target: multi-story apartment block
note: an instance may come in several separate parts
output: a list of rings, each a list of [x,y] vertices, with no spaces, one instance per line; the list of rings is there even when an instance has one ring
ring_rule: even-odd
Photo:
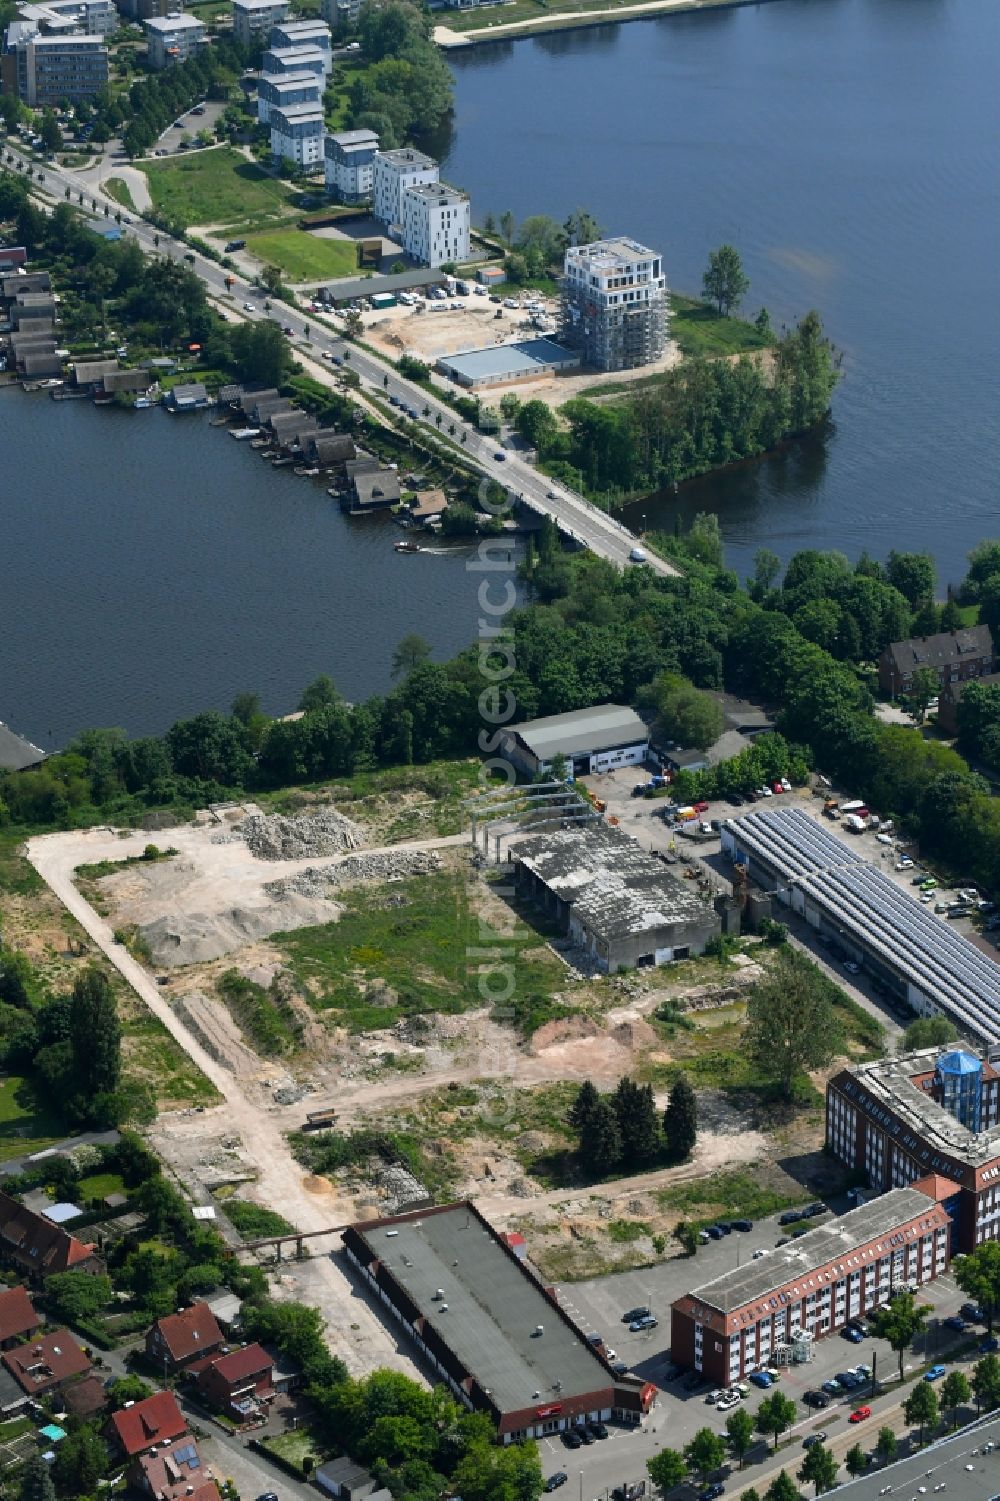
[[[263,74],[259,77],[257,93],[258,123],[270,124],[273,108],[296,104],[308,103],[317,107],[321,105],[322,79],[314,72],[303,71],[296,73],[271,75]]]
[[[120,23],[118,12],[112,0],[47,0],[47,3],[20,3],[17,9],[18,19],[29,23],[44,35],[86,34],[104,36],[116,30]]]
[[[332,66],[332,38],[329,25],[323,20],[314,18],[307,20],[287,20],[273,26],[268,41],[268,48],[297,47],[309,46],[318,48],[324,55],[327,74]]]
[[[906,1188],[897,1188],[759,1259],[730,1271],[675,1301],[671,1308],[671,1355],[675,1362],[699,1372],[716,1384],[728,1385],[754,1370],[808,1358],[811,1343],[870,1313],[905,1289],[914,1290],[946,1272],[949,1262],[950,1217],[940,1197],[956,1186],[932,1177]]]
[[[235,39],[247,48],[269,34],[272,27],[285,20],[289,11],[289,0],[234,0],[233,11],[233,31]]]
[[[323,141],[325,126],[322,106],[310,102],[273,107],[270,114],[271,150],[273,156],[291,162],[300,167],[311,167],[323,162]]]
[[[373,130],[362,129],[328,134],[324,144],[326,189],[345,204],[354,204],[371,199],[374,182],[374,163],[378,148],[378,136]]]
[[[467,195],[443,183],[433,182],[406,187],[402,193],[402,241],[404,249],[416,260],[431,267],[466,260],[469,254],[470,218],[470,202]]]
[[[388,225],[400,225],[402,221],[402,196],[405,188],[439,182],[439,166],[432,158],[413,148],[403,148],[377,153],[374,164],[373,197],[373,213],[377,219]]]
[[[140,23],[154,17],[164,17],[175,14],[178,9],[178,0],[118,0],[118,8],[123,17]]]
[[[360,12],[360,0],[320,0],[320,16],[335,31],[344,31],[356,25]]]
[[[983,677],[992,673],[994,661],[994,644],[989,625],[981,624],[963,629],[891,643],[881,653],[878,663],[880,691],[890,697],[909,693],[914,673],[920,667],[932,669],[937,675],[941,687]]]
[[[159,70],[186,61],[206,42],[206,25],[193,16],[178,13],[165,17],[153,17],[143,22],[147,40],[148,66],[153,70]]]
[[[623,237],[568,248],[565,255],[562,309],[562,338],[582,352],[585,363],[602,370],[621,370],[645,365],[660,359],[666,346],[668,313],[666,282],[660,255],[634,241]]]
[[[954,1222],[955,1251],[966,1253],[985,1241],[1000,1238],[1000,1073],[993,1059],[955,1048],[928,1050],[846,1068],[832,1078],[827,1087],[826,1122],[828,1150],[838,1159],[863,1174],[876,1192],[936,1174],[953,1185],[947,1207]]]
[[[101,36],[81,34],[43,36],[24,27],[23,23],[14,23],[8,30],[8,47],[14,62],[13,74],[18,95],[28,105],[39,108],[58,105],[63,100],[75,101],[92,97],[107,85],[109,77],[108,50]],[[11,76],[5,67],[5,77]],[[15,27],[21,28],[15,36]]]
[[[327,74],[327,60],[322,50],[314,46],[299,46],[295,47],[271,47],[264,53],[262,61],[262,73],[272,76],[292,73],[311,72],[324,82]]]

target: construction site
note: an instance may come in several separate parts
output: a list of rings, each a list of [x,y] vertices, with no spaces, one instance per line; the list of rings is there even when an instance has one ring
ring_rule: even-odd
[[[698,857],[658,861],[621,832],[621,819],[603,799],[553,785],[461,803],[462,785],[443,800],[417,788],[359,799],[344,787],[310,794],[284,813],[251,803],[214,808],[156,835],[104,827],[31,839],[27,856],[66,912],[46,918],[79,933],[78,955],[103,953],[205,1086],[204,1104],[173,1106],[164,1097],[150,1139],[194,1204],[211,1207],[223,1223],[229,1197],[270,1208],[288,1228],[288,1237],[245,1250],[272,1265],[277,1293],[324,1307],[330,1345],[357,1372],[388,1363],[409,1370],[410,1358],[368,1309],[340,1258],[338,1227],[364,1218],[468,1196],[498,1228],[529,1233],[532,1258],[550,1278],[583,1277],[657,1261],[679,1251],[673,1232],[681,1221],[753,1201],[777,1207],[802,1197],[802,1178],[787,1163],[807,1163],[814,1192],[833,1169],[821,1156],[823,1121],[819,1107],[784,1123],[759,1106],[739,1043],[747,997],[773,956],[752,940],[719,957],[689,957],[612,972],[580,938],[563,866],[549,881],[551,901],[520,889],[516,875],[519,841],[538,848],[565,836],[623,840],[636,851],[597,883],[599,915],[648,908],[716,934],[722,882]],[[611,1091],[624,1075],[651,1086],[661,1112],[680,1069],[697,1089],[700,1130],[691,1161],[590,1185],[568,1112],[584,1080]],[[645,818],[634,826],[646,850],[661,828]],[[509,962],[512,988],[501,993],[496,975]],[[846,1057],[864,1056],[862,1041],[852,1039]]]

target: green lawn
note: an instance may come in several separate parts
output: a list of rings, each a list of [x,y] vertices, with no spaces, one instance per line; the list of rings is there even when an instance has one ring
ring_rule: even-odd
[[[250,236],[247,242],[247,250],[265,263],[279,267],[291,282],[351,277],[358,272],[357,245],[352,241],[321,238],[295,228]]]
[[[65,1125],[47,1103],[36,1097],[31,1082],[18,1075],[0,1076],[0,1161],[41,1150],[68,1135]]]
[[[671,293],[670,334],[685,355],[728,355],[744,353],[769,347],[773,344],[775,338],[762,336],[752,325],[740,319],[721,315],[710,304]]]
[[[457,1013],[489,1001],[489,992],[480,990],[479,951],[489,947],[491,929],[470,907],[468,878],[460,874],[441,872],[379,888],[368,885],[344,892],[345,909],[339,921],[276,936],[294,974],[309,991],[315,1006],[344,1013],[339,1019],[356,1030],[387,1028],[406,1015],[435,1012]],[[503,954],[513,951],[512,1020],[546,1011],[552,993],[565,985],[565,972],[550,952],[540,946],[539,937],[522,923],[504,927]],[[495,969],[491,988],[496,994],[507,981]]]
[[[286,216],[294,206],[296,195],[287,183],[276,180],[240,153],[228,147],[218,147],[171,161],[143,163],[142,169],[146,174],[155,207],[170,217],[185,224],[231,224],[255,215]]]
[[[83,1199],[92,1199],[103,1198],[114,1193],[125,1193],[124,1181],[120,1174],[109,1172],[105,1173],[93,1174],[79,1180],[78,1191]]]
[[[699,1225],[712,1223],[715,1218],[745,1217],[758,1219],[790,1207],[805,1197],[805,1191],[801,1190],[796,1194],[782,1193],[761,1183],[753,1172],[720,1171],[703,1178],[669,1187],[658,1192],[655,1197],[663,1209],[682,1212]]]
[[[127,184],[120,178],[112,177],[105,180],[103,184],[105,191],[117,202],[134,213],[138,212]]]

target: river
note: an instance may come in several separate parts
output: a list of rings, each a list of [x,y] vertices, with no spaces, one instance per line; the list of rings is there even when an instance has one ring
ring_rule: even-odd
[[[939,563],[939,588],[962,577],[967,551],[984,536],[1000,534],[996,500],[1000,319],[993,281],[1000,210],[1000,7],[985,0],[777,0],[764,4],[577,30],[448,53],[457,80],[455,128],[444,172],[473,196],[475,215],[548,213],[559,219],[584,206],[611,232],[628,234],[664,252],[669,283],[697,293],[708,250],[727,240],[740,248],[752,285],[744,307],[752,316],[763,302],[776,326],[816,306],[845,360],[830,432],[768,459],[631,507],[627,520],[668,529],[702,509],[719,514],[729,560],[745,575],[760,545],[786,556],[805,546],[884,556],[890,548],[930,549]]]
[[[431,642],[436,660],[445,660],[477,637],[479,574],[468,571],[469,547],[429,556],[396,555],[391,545],[403,535],[388,516],[347,518],[319,482],[272,469],[246,444],[237,444],[200,414],[172,418],[160,410],[129,413],[9,390],[0,392],[0,452],[3,463],[0,593],[5,608],[0,640],[0,719],[44,749],[56,749],[86,726],[121,726],[134,735],[163,732],[174,720],[213,707],[227,710],[237,692],[256,691],[270,714],[293,710],[303,687],[322,671],[330,674],[345,697],[358,700],[391,688],[391,652],[404,635],[415,631]]]

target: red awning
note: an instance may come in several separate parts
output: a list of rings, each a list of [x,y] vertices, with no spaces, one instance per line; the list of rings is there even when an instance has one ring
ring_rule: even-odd
[[[553,1404],[536,1409],[536,1416],[540,1419],[544,1419],[559,1414],[562,1410],[561,1404]]]

